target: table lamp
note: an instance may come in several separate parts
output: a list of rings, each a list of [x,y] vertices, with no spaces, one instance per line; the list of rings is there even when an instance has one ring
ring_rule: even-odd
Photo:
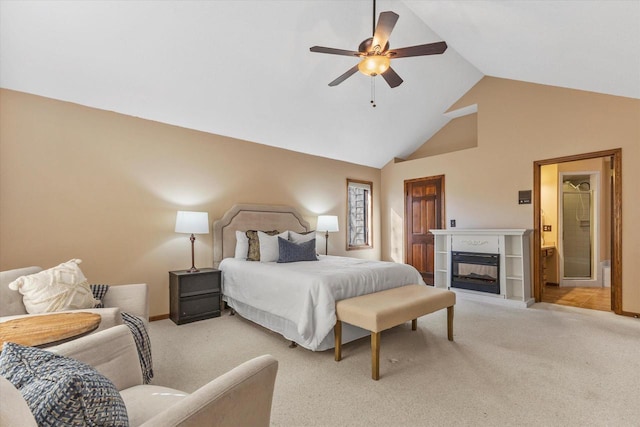
[[[339,231],[338,222],[338,217],[334,215],[319,215],[318,217],[316,231],[325,231],[325,255],[329,254],[328,253],[328,244],[329,232],[335,232]]]
[[[191,234],[190,238],[191,244],[192,265],[188,272],[198,272],[199,270],[195,267],[194,258],[194,246],[195,238],[194,234],[209,234],[209,229],[208,212],[178,211],[176,218],[175,233],[184,233]]]

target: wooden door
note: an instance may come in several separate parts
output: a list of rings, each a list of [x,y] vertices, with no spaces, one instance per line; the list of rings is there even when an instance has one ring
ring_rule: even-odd
[[[405,194],[406,248],[405,252],[406,263],[415,267],[420,273],[426,283],[430,285],[434,285],[434,236],[428,230],[445,228],[444,205],[444,175],[405,181]]]

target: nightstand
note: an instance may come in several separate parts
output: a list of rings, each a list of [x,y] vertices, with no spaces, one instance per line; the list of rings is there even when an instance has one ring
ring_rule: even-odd
[[[170,285],[170,317],[172,321],[178,325],[191,322],[221,316],[221,271],[211,268],[203,268],[196,272],[189,272],[185,270],[175,271],[169,271]]]

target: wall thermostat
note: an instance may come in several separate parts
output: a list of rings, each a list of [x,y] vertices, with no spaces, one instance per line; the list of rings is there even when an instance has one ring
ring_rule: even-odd
[[[518,204],[531,204],[531,195],[532,191],[530,190],[521,190],[523,191],[519,191]]]

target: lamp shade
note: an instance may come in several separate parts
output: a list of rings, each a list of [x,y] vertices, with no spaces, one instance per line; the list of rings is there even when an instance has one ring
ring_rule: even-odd
[[[209,229],[208,212],[181,211],[177,211],[175,230],[176,233],[199,234],[209,234]]]
[[[318,217],[316,229],[317,231],[334,232],[339,231],[338,222],[338,217],[334,215],[320,215]]]

